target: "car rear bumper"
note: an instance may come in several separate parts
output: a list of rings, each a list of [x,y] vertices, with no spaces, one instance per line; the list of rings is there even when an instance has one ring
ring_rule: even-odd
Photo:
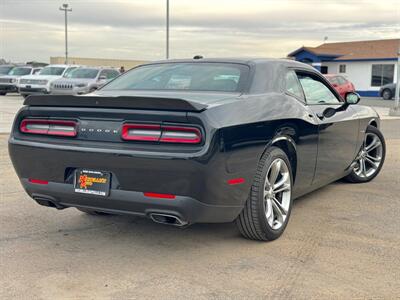
[[[139,215],[145,217],[151,217],[152,214],[159,214],[178,217],[183,224],[204,223],[213,223],[230,222],[234,220],[241,211],[242,206],[209,205],[187,196],[177,196],[173,199],[162,199],[146,197],[143,192],[127,191],[116,189],[111,189],[109,196],[104,197],[87,194],[76,193],[72,184],[50,182],[47,184],[38,184],[32,183],[26,178],[19,179],[27,192],[39,204],[60,209],[70,207],[87,208],[99,211],[117,214]]]
[[[43,199],[51,202],[48,206],[62,207],[86,207],[101,211],[149,216],[151,212],[175,215],[189,224],[200,222],[229,222],[234,220],[240,212],[248,196],[252,180],[253,169],[237,173],[228,172],[224,153],[219,152],[207,153],[207,157],[169,157],[165,155],[143,155],[118,153],[100,148],[96,150],[86,148],[81,150],[68,146],[56,147],[35,142],[22,142],[11,137],[9,141],[9,153],[15,169],[27,193],[34,199]],[[82,168],[107,172],[111,172],[111,180],[110,195],[106,197],[77,193],[73,190],[75,171]],[[163,199],[146,197],[143,193],[156,193],[174,195],[175,199]],[[230,180],[239,177],[244,178],[240,184],[229,184]],[[28,179],[35,179],[48,182],[44,185],[31,183]]]

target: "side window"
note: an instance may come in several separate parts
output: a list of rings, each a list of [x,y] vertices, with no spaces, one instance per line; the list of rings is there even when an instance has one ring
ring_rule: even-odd
[[[111,70],[107,70],[106,76],[108,77],[106,78],[110,80],[116,77],[118,73],[116,71],[109,69]]]
[[[337,77],[337,78],[340,85],[343,85],[347,83],[347,81],[344,77],[340,76]]]
[[[286,92],[291,94],[304,101],[304,95],[298,79],[296,73],[293,71],[291,70],[287,72],[285,78],[285,90]]]
[[[107,70],[102,70],[100,73],[98,78],[100,79],[101,77],[105,77],[107,80]]]
[[[68,75],[69,74],[78,67],[69,67],[71,68],[67,68],[63,75],[63,77],[67,77]]]
[[[315,104],[339,104],[340,102],[339,100],[331,91],[318,77],[306,74],[299,74],[298,77],[301,84],[303,88],[307,103],[312,105]]]

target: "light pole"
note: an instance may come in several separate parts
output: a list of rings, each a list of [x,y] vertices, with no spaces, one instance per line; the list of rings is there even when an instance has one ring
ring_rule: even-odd
[[[389,114],[389,115],[394,116],[400,116],[400,105],[399,101],[400,87],[400,41],[397,55],[398,56],[397,63],[397,78],[395,92],[395,102],[393,108],[390,109]]]
[[[166,59],[169,59],[169,0],[166,0]]]
[[[70,5],[66,4],[63,4],[62,7],[59,8],[59,10],[64,11],[65,15],[65,64],[68,64],[68,20],[67,13],[72,11],[72,9],[67,7]]]

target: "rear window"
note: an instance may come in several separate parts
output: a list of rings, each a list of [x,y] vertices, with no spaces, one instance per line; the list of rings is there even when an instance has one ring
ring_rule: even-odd
[[[237,92],[243,91],[244,84],[246,84],[249,71],[249,67],[241,64],[225,63],[165,63],[163,64],[157,64],[147,65],[135,68],[124,74],[108,84],[101,90],[177,90],[200,91]]]

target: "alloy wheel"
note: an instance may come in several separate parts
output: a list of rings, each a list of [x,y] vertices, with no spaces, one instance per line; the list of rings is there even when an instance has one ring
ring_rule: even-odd
[[[289,169],[285,161],[280,158],[276,158],[271,164],[266,174],[265,178],[263,199],[265,216],[270,227],[275,230],[281,228],[285,223],[289,211],[291,195],[291,181]]]
[[[375,174],[379,168],[382,160],[382,154],[383,148],[382,143],[379,137],[374,133],[368,132],[365,136],[363,146],[358,155],[356,159],[356,164],[354,168],[354,172],[360,177],[367,178]]]

